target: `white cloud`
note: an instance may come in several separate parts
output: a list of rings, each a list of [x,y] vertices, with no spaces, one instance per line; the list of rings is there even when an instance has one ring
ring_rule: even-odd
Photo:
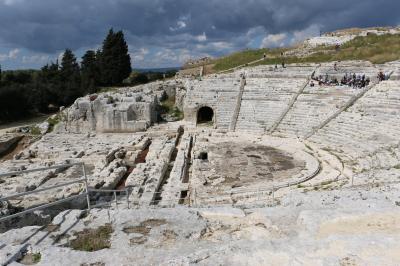
[[[18,4],[23,3],[24,0],[0,0],[0,3],[2,3],[7,6],[10,6]]]
[[[60,53],[57,58],[58,62],[61,63],[62,61],[62,59],[64,55],[64,51]]]
[[[281,33],[279,34],[270,34],[265,37],[262,41],[261,46],[262,48],[267,47],[281,47],[285,45],[285,41],[287,38],[288,37],[286,33]]]
[[[38,63],[43,64],[49,62],[50,58],[48,55],[34,55],[30,56],[23,56],[22,59],[22,63],[27,64]]]
[[[291,40],[291,44],[294,44],[305,40],[311,37],[319,36],[321,27],[318,25],[314,25],[316,24],[312,25],[303,30],[299,31],[295,31],[293,32],[293,36]]]
[[[213,49],[221,51],[219,50],[225,50],[230,49],[234,46],[232,44],[227,42],[221,41],[219,42],[214,42],[210,43],[210,45]]]
[[[18,49],[12,49],[14,50],[10,50],[7,54],[0,54],[0,61],[4,61],[12,59],[16,59],[17,58],[19,53],[20,53],[20,50]]]
[[[186,22],[182,20],[181,20],[177,21],[177,22],[175,27],[169,27],[170,31],[176,31],[186,28],[187,26]]]
[[[9,57],[10,59],[14,59],[17,58],[18,55],[20,51],[19,49],[14,49],[9,52]]]
[[[204,31],[202,35],[198,35],[196,38],[196,40],[200,42],[203,42],[207,41],[207,37],[205,32]]]
[[[145,57],[145,56],[149,54],[149,50],[146,48],[142,48],[137,51],[130,53],[130,55],[133,61],[133,63],[138,62],[144,61]]]

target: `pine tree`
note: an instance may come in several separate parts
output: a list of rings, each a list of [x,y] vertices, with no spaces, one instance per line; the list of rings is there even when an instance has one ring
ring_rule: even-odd
[[[96,92],[96,87],[99,83],[100,75],[98,65],[96,58],[96,52],[91,50],[88,50],[82,58],[81,67],[81,82],[82,90],[85,92],[92,93]]]
[[[128,52],[128,47],[126,41],[125,41],[123,32],[121,31],[114,33],[113,29],[110,30],[105,40],[104,40],[102,49],[99,55],[99,59],[100,69],[102,81],[102,85],[107,86],[117,85],[121,84],[123,80],[129,76],[132,70],[131,67],[131,60],[130,56]]]
[[[59,66],[58,62],[54,63],[48,64],[41,68],[41,70],[38,75],[35,86],[34,91],[35,96],[32,100],[35,108],[41,112],[47,112],[48,104],[63,105],[63,90],[61,87],[61,82]]]
[[[76,58],[72,51],[67,48],[63,55],[61,64],[60,69],[61,92],[63,96],[62,101],[65,105],[72,103],[75,99],[83,95],[83,91],[81,89],[81,84],[80,69],[79,65],[76,60]]]

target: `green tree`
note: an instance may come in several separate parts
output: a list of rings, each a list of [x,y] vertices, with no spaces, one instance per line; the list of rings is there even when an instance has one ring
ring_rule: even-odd
[[[82,58],[81,67],[81,82],[82,90],[85,92],[92,93],[96,92],[96,86],[99,84],[100,74],[98,66],[98,63],[96,59],[96,52],[94,51],[90,50],[86,52]]]
[[[35,95],[32,100],[34,106],[37,111],[43,112],[47,112],[49,104],[58,105],[62,105],[63,92],[61,88],[60,71],[58,62],[54,63],[48,64],[41,68],[35,83],[33,95]]]
[[[102,81],[102,85],[106,86],[110,86],[122,84],[122,81],[128,77],[132,71],[131,66],[131,60],[130,56],[128,52],[128,47],[126,42],[122,30],[115,33],[111,28],[109,32],[103,43],[102,49],[99,55],[99,62]]]
[[[31,105],[28,100],[27,95],[29,95],[29,90],[24,87],[24,85],[18,84],[11,84],[0,89],[0,122],[8,121],[12,121],[14,119],[19,119],[24,117],[29,114],[31,109]]]
[[[65,105],[71,104],[75,99],[83,95],[83,92],[81,88],[81,84],[80,69],[79,65],[76,60],[76,58],[70,49],[66,49],[63,55],[60,67],[60,80],[61,84],[60,89],[63,90],[59,92],[62,94],[62,103]]]

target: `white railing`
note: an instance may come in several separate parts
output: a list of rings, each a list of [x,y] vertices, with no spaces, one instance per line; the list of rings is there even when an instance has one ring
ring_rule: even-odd
[[[81,162],[34,169],[28,170],[18,171],[0,174],[0,177],[14,176],[28,173],[44,171],[56,169],[68,168],[74,166],[82,166],[83,174],[83,178],[49,187],[38,189],[31,191],[16,194],[0,198],[0,202],[28,195],[36,194],[58,188],[80,183],[84,184],[85,188],[84,192],[77,195],[72,196],[22,211],[8,216],[0,217],[0,222],[4,221],[53,206],[62,203],[70,201],[85,196],[87,201],[87,207],[89,211],[92,208],[100,208],[106,206],[111,206],[114,202],[117,209],[120,201],[118,195],[124,195],[126,200],[126,205],[128,209],[132,206],[140,206],[140,197],[134,195],[130,198],[132,190],[131,186],[121,190],[103,189],[92,189],[88,187],[88,181],[86,173],[85,164]],[[186,205],[190,207],[210,206],[222,201],[226,203],[226,200],[230,201],[234,199],[250,197],[252,198],[256,197],[257,201],[261,201],[265,202],[265,196],[268,195],[272,196],[272,202],[275,202],[274,197],[274,192],[279,189],[294,186],[304,182],[315,176],[320,170],[320,164],[318,168],[310,175],[298,180],[286,183],[276,184],[269,186],[263,186],[256,189],[249,188],[247,189],[238,188],[222,192],[217,196],[213,196],[206,193],[196,193],[195,189],[183,197],[181,195],[177,197],[165,195],[161,195],[165,192],[153,192],[153,198],[147,203],[151,207],[173,207],[177,205]],[[101,203],[91,204],[89,196],[95,193],[102,194],[108,194],[113,198],[110,200],[105,200]]]
[[[114,202],[116,207],[117,208],[118,208],[119,202],[118,198],[118,194],[122,194],[121,193],[125,194],[127,206],[129,210],[130,206],[130,195],[131,189],[128,187],[122,190],[100,189],[89,189],[89,194],[92,193],[106,194],[110,194],[113,196],[113,200],[107,201],[100,203],[92,205],[91,204],[91,208],[98,208],[110,205]]]
[[[35,207],[13,214],[2,217],[0,217],[0,222],[12,219],[17,217],[53,206],[76,199],[81,197],[86,196],[87,203],[87,207],[90,211],[90,202],[88,184],[85,167],[84,163],[80,162],[81,163],[75,163],[59,165],[48,167],[39,168],[27,170],[17,171],[5,173],[0,174],[0,177],[7,177],[24,174],[35,172],[40,172],[55,169],[59,169],[68,168],[74,166],[82,166],[83,173],[83,177],[79,179],[73,181],[60,184],[48,187],[25,192],[7,196],[0,198],[0,202],[7,201],[11,199],[39,193],[48,191],[53,190],[57,188],[64,187],[80,183],[84,184],[85,188],[84,193],[72,196],[49,203],[45,204]]]
[[[126,203],[127,208],[129,209],[133,206],[137,207],[141,205],[140,202],[140,198],[134,196],[130,197],[132,190],[131,186],[121,190],[101,189],[89,189],[90,194],[96,193],[100,194],[108,194],[113,199],[109,200],[104,200],[104,197],[102,202],[94,204],[91,204],[91,208],[100,208],[105,206],[112,207],[113,203],[116,208],[123,203]],[[175,197],[168,199],[157,199],[156,195],[162,195],[163,192],[155,192],[152,199],[148,203],[147,207],[154,207],[154,208],[158,207],[162,208],[166,207],[170,207],[178,205],[183,205],[187,202],[190,208],[190,194],[185,197],[181,197],[175,198]],[[126,199],[121,199],[122,197],[117,196],[122,194]]]

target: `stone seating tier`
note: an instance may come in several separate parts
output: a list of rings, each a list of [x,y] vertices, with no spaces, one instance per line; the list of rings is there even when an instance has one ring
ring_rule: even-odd
[[[336,118],[310,138],[311,141],[315,142],[328,149],[344,154],[353,158],[358,158],[375,152],[383,148],[392,146],[398,144],[400,140],[399,132],[400,128],[400,82],[396,81],[386,81],[379,84],[368,92],[346,111],[342,113]]]
[[[353,96],[357,94],[360,90],[355,89],[345,86],[317,86],[313,87],[307,86],[299,96],[294,104],[277,128],[276,132],[294,136],[304,137],[313,130],[312,129],[318,126],[337,111]]]
[[[246,84],[243,95],[239,114],[236,127],[237,131],[263,132],[271,127],[277,120],[288,105],[292,98],[298,91],[301,86],[304,85],[305,79],[275,79],[259,78],[255,79],[250,78],[246,79]]]

